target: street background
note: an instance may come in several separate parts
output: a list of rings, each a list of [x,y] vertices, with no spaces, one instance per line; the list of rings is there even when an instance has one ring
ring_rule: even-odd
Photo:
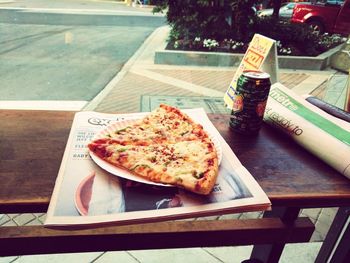
[[[154,29],[164,24],[164,17],[157,15],[152,15],[151,8],[135,8],[126,6],[123,2],[103,1],[60,0],[60,1],[30,0],[26,1],[0,1],[0,69],[1,83],[0,88],[1,96],[0,100],[17,100],[21,101],[32,100],[49,100],[90,101],[102,90],[119,71],[125,63],[135,52]]]

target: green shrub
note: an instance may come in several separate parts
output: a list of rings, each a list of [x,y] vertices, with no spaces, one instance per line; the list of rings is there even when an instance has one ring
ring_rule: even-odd
[[[200,37],[203,39],[213,39],[220,41],[229,38],[240,40],[247,40],[251,37],[250,33],[255,21],[256,17],[252,7],[256,0],[199,0],[195,1],[191,0],[179,0],[161,1],[154,1],[157,5],[153,12],[159,12],[164,11],[167,7],[167,20],[171,28],[170,41],[175,41],[181,39],[185,41]]]
[[[156,5],[154,12],[166,12],[168,22],[171,27],[171,30],[168,41],[168,49],[175,49],[209,51],[234,52],[244,52],[248,46],[249,42],[255,33],[261,34],[276,40],[278,43],[278,50],[279,54],[290,55],[304,55],[315,56],[343,42],[345,40],[338,36],[318,35],[311,30],[307,24],[295,24],[270,17],[258,18],[252,7],[252,6],[261,1],[253,0],[156,0],[152,2]]]
[[[338,35],[331,35],[327,34],[319,35],[312,30],[307,24],[297,23],[291,23],[287,21],[276,20],[273,18],[263,18],[258,20],[255,26],[255,32],[264,35],[273,39],[277,40],[279,44],[279,54],[287,54],[282,51],[281,53],[282,49],[289,49],[292,55],[302,55],[315,56],[320,54],[331,48],[343,43],[346,40]]]

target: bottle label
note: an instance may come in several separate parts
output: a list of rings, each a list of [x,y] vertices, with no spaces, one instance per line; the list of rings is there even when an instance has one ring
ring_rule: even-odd
[[[243,96],[239,94],[240,95],[234,95],[233,98],[233,105],[232,110],[234,113],[241,112],[243,109]]]

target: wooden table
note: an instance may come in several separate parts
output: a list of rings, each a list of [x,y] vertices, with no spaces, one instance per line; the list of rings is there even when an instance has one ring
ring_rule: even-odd
[[[350,206],[350,182],[346,178],[299,146],[287,137],[264,125],[258,136],[250,137],[239,135],[231,132],[228,127],[228,115],[210,115],[209,117],[243,164],[256,179],[271,200],[273,209],[265,213],[263,219],[238,220],[200,221],[174,221],[70,230],[64,229],[51,229],[39,226],[0,227],[0,256],[29,254],[119,250],[166,248],[212,246],[242,245],[255,244],[251,258],[257,258],[264,262],[277,262],[286,243],[308,242],[315,228],[308,218],[297,218],[301,208],[340,207]],[[46,212],[72,122],[74,112],[45,111],[27,111],[1,110],[0,115],[0,154],[1,158],[0,173],[1,186],[0,191],[0,213],[19,213]]]

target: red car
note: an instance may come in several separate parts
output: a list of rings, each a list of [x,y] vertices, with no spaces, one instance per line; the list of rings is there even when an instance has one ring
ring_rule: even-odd
[[[293,12],[291,19],[292,22],[301,23],[306,23],[310,25],[314,30],[320,33],[326,32],[335,33],[346,35],[350,35],[350,0],[346,0],[344,1],[331,1],[311,3],[296,3]]]

